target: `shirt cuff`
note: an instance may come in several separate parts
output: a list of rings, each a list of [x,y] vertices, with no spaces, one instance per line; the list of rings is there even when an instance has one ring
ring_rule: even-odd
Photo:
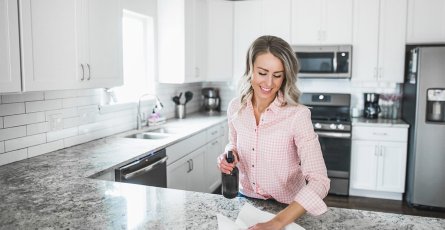
[[[295,201],[301,205],[308,213],[314,216],[316,216],[320,215],[324,213],[328,210],[327,206],[320,196],[315,192],[308,187],[307,186],[300,190],[300,191],[297,195],[294,200]]]

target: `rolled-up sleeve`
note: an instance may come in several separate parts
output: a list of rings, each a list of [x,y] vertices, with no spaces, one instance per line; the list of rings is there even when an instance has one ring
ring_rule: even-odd
[[[330,187],[330,181],[327,175],[327,171],[317,134],[313,130],[309,109],[301,110],[301,114],[295,122],[296,132],[294,136],[294,140],[300,160],[303,177],[306,181],[306,185],[298,192],[294,200],[304,207],[307,212],[312,215],[320,215],[327,211],[327,206],[323,200],[326,196]]]

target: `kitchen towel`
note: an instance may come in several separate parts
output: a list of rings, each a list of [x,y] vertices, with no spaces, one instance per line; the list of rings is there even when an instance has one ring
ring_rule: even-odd
[[[246,229],[249,227],[261,222],[265,222],[273,218],[275,215],[271,214],[271,213],[260,210],[248,203],[245,203],[240,212],[235,222],[234,222],[225,216],[217,213],[218,227],[219,230],[239,230]],[[304,230],[304,228],[295,223],[291,223],[284,228],[287,230]]]

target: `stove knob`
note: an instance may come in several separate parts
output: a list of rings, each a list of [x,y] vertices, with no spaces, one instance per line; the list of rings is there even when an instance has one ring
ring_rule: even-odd
[[[336,127],[340,130],[344,130],[344,128],[345,128],[343,124],[340,124]]]
[[[334,124],[331,124],[330,127],[332,129],[336,129],[338,127]]]
[[[314,126],[315,128],[319,129],[323,126],[319,123],[315,123]]]

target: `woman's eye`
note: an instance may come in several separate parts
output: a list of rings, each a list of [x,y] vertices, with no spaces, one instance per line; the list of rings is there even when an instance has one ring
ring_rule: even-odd
[[[278,75],[272,75],[276,78],[279,78],[283,75],[280,74]]]
[[[267,73],[263,73],[259,72],[259,75],[263,76],[267,75]]]

